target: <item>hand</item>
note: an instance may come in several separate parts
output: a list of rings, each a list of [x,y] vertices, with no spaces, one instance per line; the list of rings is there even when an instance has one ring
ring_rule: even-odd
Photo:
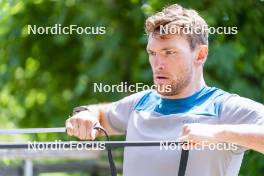
[[[82,111],[78,113],[66,120],[66,128],[67,134],[71,136],[75,136],[82,140],[94,140],[99,133],[97,130],[93,129],[95,125],[95,124],[99,123],[98,117],[97,117],[90,112],[88,111]]]
[[[194,123],[192,124],[187,124],[183,126],[183,133],[181,137],[177,140],[184,141],[189,141],[192,143],[200,143],[205,142],[212,143],[216,143],[223,142],[219,139],[219,135],[223,132],[223,129],[221,125],[216,125],[204,124]]]

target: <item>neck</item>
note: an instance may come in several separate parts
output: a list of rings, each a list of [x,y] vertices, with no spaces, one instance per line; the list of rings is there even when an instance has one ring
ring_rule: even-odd
[[[204,80],[203,75],[202,75],[198,81],[196,80],[195,82],[193,81],[186,87],[177,94],[172,96],[165,96],[161,95],[162,98],[175,99],[185,98],[190,96],[202,89],[202,88],[206,86],[206,84]]]

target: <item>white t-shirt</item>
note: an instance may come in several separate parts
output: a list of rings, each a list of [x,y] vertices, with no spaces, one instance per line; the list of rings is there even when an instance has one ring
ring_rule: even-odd
[[[214,87],[205,87],[189,97],[181,99],[167,99],[161,98],[159,94],[154,90],[140,92],[124,98],[112,104],[107,113],[108,120],[113,129],[126,134],[126,141],[175,141],[181,136],[182,130],[182,126],[187,123],[224,124],[264,124],[264,106],[261,104],[246,98],[241,97],[235,94],[231,94]],[[124,153],[123,176],[174,176],[178,174],[181,150],[166,150],[159,147],[126,147]],[[234,176],[238,175],[245,149],[239,146],[239,150],[212,150],[208,149],[202,150],[190,150],[185,176]]]

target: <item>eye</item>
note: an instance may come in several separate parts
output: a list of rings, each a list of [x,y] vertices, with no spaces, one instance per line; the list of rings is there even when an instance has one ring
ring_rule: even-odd
[[[155,56],[156,54],[156,53],[152,51],[148,51],[148,54],[151,56]]]
[[[164,52],[166,53],[164,54],[168,55],[172,55],[176,53],[176,51],[168,50]]]

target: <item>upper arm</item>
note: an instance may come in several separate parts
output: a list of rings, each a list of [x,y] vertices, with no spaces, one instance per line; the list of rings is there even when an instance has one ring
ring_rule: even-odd
[[[247,98],[241,97],[233,94],[229,96],[222,102],[222,106],[220,116],[220,122],[223,124],[257,124],[259,125],[264,124],[264,108],[263,104],[257,102]]]
[[[139,92],[126,97],[116,102],[112,103],[108,107],[105,114],[108,122],[111,127],[111,128],[120,133],[126,133],[127,126],[131,113],[133,112],[136,105],[139,101],[148,91],[141,91],[143,92]]]

